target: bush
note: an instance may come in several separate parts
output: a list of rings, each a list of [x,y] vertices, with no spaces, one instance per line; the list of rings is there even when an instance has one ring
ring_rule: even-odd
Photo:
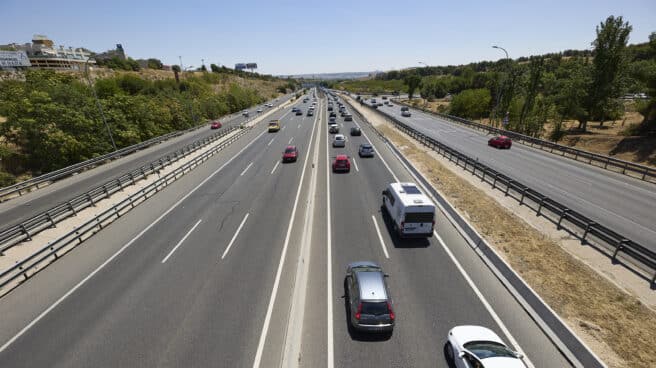
[[[485,89],[471,89],[469,90],[465,90],[453,97],[450,106],[450,114],[464,118],[471,119],[478,119],[487,116],[491,101],[491,96],[489,90]]]

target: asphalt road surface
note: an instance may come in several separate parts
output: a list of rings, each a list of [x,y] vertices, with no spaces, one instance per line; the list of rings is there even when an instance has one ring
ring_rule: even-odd
[[[317,115],[306,117],[307,104],[297,103],[304,110],[302,117],[291,113],[289,108],[277,113],[283,128],[279,133],[267,133],[264,122],[211,159],[118,220],[0,300],[0,367],[140,366],[177,367],[274,367],[285,359],[306,367],[448,367],[442,351],[449,328],[461,324],[480,324],[494,329],[507,343],[526,354],[528,364],[537,367],[565,367],[569,364],[440,212],[436,219],[436,235],[427,240],[400,241],[391,235],[380,209],[380,192],[391,180],[412,181],[408,172],[371,129],[360,121],[346,122],[338,118],[343,133],[359,124],[365,135],[349,138],[345,148],[331,148],[324,99],[319,99]],[[343,294],[344,272],[348,263],[360,260],[375,260],[388,274],[397,320],[393,335],[383,338],[358,334],[348,329]],[[338,153],[347,153],[353,160],[350,174],[330,173],[330,160]],[[282,151],[288,144],[297,145],[301,154],[295,163],[280,164]],[[370,141],[377,151],[374,158],[360,159],[357,155],[358,144]],[[285,356],[286,346],[298,344],[298,356]]]
[[[417,130],[474,158],[494,169],[509,176],[580,213],[651,249],[656,252],[656,185],[552,154],[517,143],[509,150],[502,150],[487,146],[487,141],[492,136],[439,118],[411,108],[412,117],[401,117],[400,105],[396,104],[392,107],[384,105],[378,108],[381,112],[396,118]]]

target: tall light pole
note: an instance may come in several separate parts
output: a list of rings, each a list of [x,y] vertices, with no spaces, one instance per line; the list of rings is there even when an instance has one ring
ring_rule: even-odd
[[[101,115],[101,117],[106,128],[112,144],[114,151],[118,150],[117,149],[111,130],[107,122],[96,92],[95,87],[91,82],[88,70],[88,64],[91,58],[87,58],[85,65],[85,74],[90,88],[93,92],[94,98],[98,109]]]
[[[501,98],[501,84],[500,82],[498,87],[497,94],[497,100],[493,115],[493,121],[495,121],[495,126],[496,124],[496,118]],[[510,72],[510,60],[508,54],[508,52],[502,47],[493,44],[492,48],[498,49],[502,50],[505,54],[508,66],[508,70],[507,72],[509,78]]]

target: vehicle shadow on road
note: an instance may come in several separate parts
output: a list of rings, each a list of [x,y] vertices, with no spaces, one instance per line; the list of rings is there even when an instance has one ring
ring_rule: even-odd
[[[424,248],[429,247],[430,243],[429,239],[423,238],[400,238],[398,234],[394,229],[393,221],[384,206],[380,206],[380,211],[384,221],[385,227],[389,234],[393,244],[395,248]]]
[[[343,296],[341,297],[344,301],[345,315],[346,316],[345,321],[347,328],[349,334],[352,340],[366,342],[372,342],[387,341],[391,339],[393,332],[378,333],[364,332],[359,331],[354,328],[353,327],[350,322],[350,311],[347,290],[347,280],[345,277],[343,285],[344,289]]]

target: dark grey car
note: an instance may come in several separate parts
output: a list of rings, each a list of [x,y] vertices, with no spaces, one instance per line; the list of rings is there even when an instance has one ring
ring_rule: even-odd
[[[387,275],[383,273],[382,268],[373,262],[364,261],[349,264],[345,281],[347,302],[349,307],[349,315],[350,323],[356,330],[370,332],[385,332],[392,333],[395,322],[395,315],[393,311],[393,304],[386,281]]]

